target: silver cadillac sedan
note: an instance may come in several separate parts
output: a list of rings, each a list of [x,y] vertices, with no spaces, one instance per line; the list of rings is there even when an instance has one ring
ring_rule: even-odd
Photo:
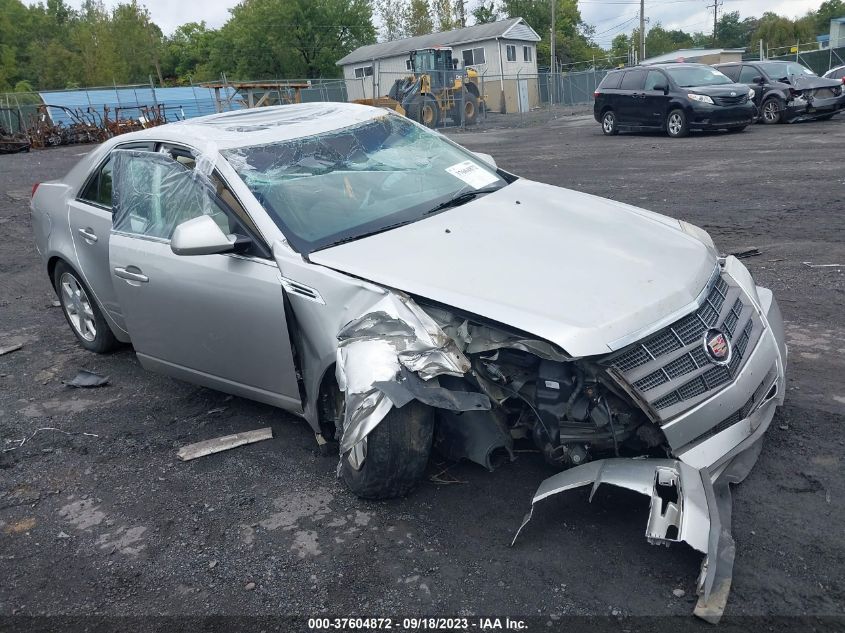
[[[646,536],[651,543],[685,542],[705,554],[696,614],[718,620],[730,586],[734,547],[730,532],[730,483],[739,483],[753,466],[776,407],[783,402],[787,355],[780,312],[770,290],[758,286],[737,258],[721,256],[707,233],[693,225],[612,201],[531,181],[497,168],[493,157],[473,152],[395,113],[360,105],[320,103],[251,109],[190,120],[112,138],[85,156],[64,178],[36,185],[31,203],[36,245],[74,335],[82,346],[98,354],[129,343],[146,369],[279,407],[307,419],[320,446],[340,453],[339,476],[359,496],[378,499],[408,494],[421,478],[432,450],[492,469],[514,457],[514,442],[532,443],[557,473],[542,482],[530,505],[566,489],[605,482],[651,497]]]

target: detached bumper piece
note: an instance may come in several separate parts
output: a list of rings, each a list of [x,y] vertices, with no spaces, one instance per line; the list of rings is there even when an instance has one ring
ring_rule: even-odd
[[[761,442],[757,442],[732,459],[714,481],[707,470],[697,470],[677,460],[665,459],[608,459],[589,463],[562,472],[543,481],[534,496],[531,508],[513,539],[512,545],[531,519],[537,502],[561,492],[592,484],[591,499],[601,484],[609,484],[649,496],[651,500],[645,535],[651,544],[666,545],[683,541],[704,554],[697,590],[699,598],[693,614],[711,623],[718,623],[724,611],[731,584],[735,547],[731,532],[731,498],[729,484],[741,482],[751,470],[760,452]]]

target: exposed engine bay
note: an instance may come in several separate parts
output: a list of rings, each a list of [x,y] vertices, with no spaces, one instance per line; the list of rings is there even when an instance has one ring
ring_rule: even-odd
[[[653,423],[597,362],[570,358],[556,346],[496,324],[489,324],[474,316],[458,316],[442,309],[423,306],[469,359],[472,370],[465,375],[465,382],[487,395],[498,408],[496,424],[505,426],[511,439],[530,439],[542,454],[546,462],[558,470],[580,465],[598,457],[651,455],[665,457],[670,453],[660,428]],[[497,460],[489,454],[484,461],[474,460],[488,467]],[[460,454],[459,447],[452,447],[451,455]],[[509,445],[491,449],[503,448],[510,452]]]

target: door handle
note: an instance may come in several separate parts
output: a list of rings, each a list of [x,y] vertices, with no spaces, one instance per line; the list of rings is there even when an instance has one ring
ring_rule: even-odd
[[[97,242],[98,238],[91,228],[79,228],[78,233],[86,240],[92,242]]]
[[[121,267],[115,267],[114,270],[116,276],[129,281],[145,283],[149,282],[149,278],[137,269],[137,272]]]

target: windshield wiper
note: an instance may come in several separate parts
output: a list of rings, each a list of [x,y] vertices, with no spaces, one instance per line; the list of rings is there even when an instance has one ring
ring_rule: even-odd
[[[466,203],[474,199],[479,196],[497,191],[503,187],[497,186],[462,192],[443,202],[426,212],[426,216],[449,208],[456,207]]]
[[[392,224],[369,231],[348,236],[332,242],[314,250],[321,250],[354,241],[388,231],[411,223],[416,220],[408,220]]]

